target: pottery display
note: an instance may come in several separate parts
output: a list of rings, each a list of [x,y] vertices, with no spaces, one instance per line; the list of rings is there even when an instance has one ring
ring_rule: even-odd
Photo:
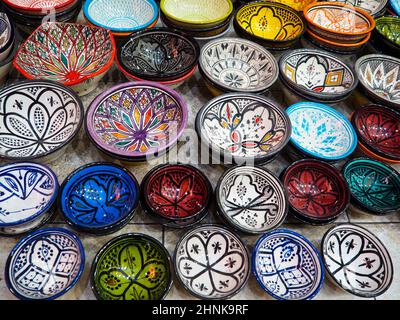
[[[315,297],[320,290],[324,279],[324,268],[321,256],[318,251],[311,242],[301,235],[292,231],[283,229],[279,229],[265,234],[258,240],[253,250],[252,260],[253,272],[259,284],[263,290],[276,299],[283,300],[309,300]]]
[[[374,17],[377,17],[383,15],[386,9],[387,3],[388,5],[388,0],[366,0],[368,1],[360,0],[329,0],[329,2],[338,2],[343,3],[349,6],[353,6],[362,10],[363,10],[368,13]]]
[[[394,271],[392,261],[389,253],[379,238],[366,229],[360,226],[351,224],[343,224],[330,229],[324,236],[322,244],[322,250],[324,262],[327,272],[337,285],[348,292],[354,295],[365,298],[375,298],[387,291],[393,280]]]
[[[389,17],[385,16],[377,19],[376,22],[376,27],[374,31],[374,41],[373,43],[377,49],[387,52],[389,55],[398,57],[400,54],[400,17]]]
[[[157,240],[149,236],[142,234],[126,234],[113,239],[108,242],[97,254],[92,265],[91,274],[91,283],[92,289],[98,300],[160,300],[166,297],[172,285],[172,268],[170,255],[163,245]]]
[[[176,246],[174,263],[177,277],[183,287],[191,294],[196,297],[201,299],[214,300],[228,299],[234,296],[243,289],[247,282],[250,274],[250,257],[245,245],[237,236],[227,229],[216,225],[204,225],[191,230],[181,238]]]

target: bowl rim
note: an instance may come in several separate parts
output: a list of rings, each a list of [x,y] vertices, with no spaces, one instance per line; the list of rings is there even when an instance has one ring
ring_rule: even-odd
[[[95,146],[109,154],[118,156],[131,161],[140,157],[145,157],[161,153],[167,150],[176,144],[183,133],[187,125],[189,112],[187,104],[179,93],[172,89],[171,89],[164,85],[155,82],[145,81],[133,81],[119,84],[110,88],[100,94],[92,101],[87,109],[85,117],[85,126],[87,134],[90,139]],[[94,129],[91,121],[94,117],[95,110],[99,104],[114,93],[128,89],[134,87],[143,87],[155,89],[166,93],[175,100],[182,110],[182,122],[176,136],[168,142],[168,144],[156,150],[151,150],[139,155],[137,151],[136,153],[131,155],[119,152],[100,141],[94,133]]]
[[[129,170],[122,166],[111,162],[92,162],[94,163],[87,164],[78,168],[68,175],[63,182],[60,188],[59,196],[57,198],[57,205],[62,216],[69,225],[77,230],[82,232],[106,235],[117,230],[114,229],[119,229],[126,225],[133,217],[137,208],[139,203],[140,191],[138,182],[135,176]],[[90,226],[71,219],[70,210],[64,210],[64,205],[66,198],[63,198],[67,188],[75,187],[76,183],[71,184],[70,181],[83,171],[87,169],[95,169],[94,173],[98,172],[99,167],[110,167],[120,172],[119,174],[115,172],[111,174],[115,176],[121,176],[124,172],[131,180],[132,184],[131,186],[136,188],[136,197],[134,202],[127,215],[109,224],[99,227]],[[129,188],[131,193],[133,188]]]
[[[324,104],[320,103],[313,102],[307,101],[302,101],[294,104],[287,108],[286,112],[290,117],[293,111],[306,107],[310,106],[315,109],[316,108],[337,118],[337,120],[342,122],[344,126],[348,127],[349,135],[352,135],[353,139],[353,143],[349,147],[348,151],[340,156],[330,157],[315,154],[310,152],[299,144],[298,142],[291,137],[290,141],[295,147],[308,156],[316,158],[320,160],[337,161],[346,158],[352,154],[356,150],[358,141],[356,132],[351,123],[344,115],[335,109]]]
[[[17,10],[21,10],[33,12],[42,12],[42,9],[61,9],[73,3],[76,0],[64,0],[64,2],[53,7],[47,7],[37,8],[25,7],[14,3],[13,1],[9,0],[3,0],[6,5],[11,7]]]
[[[95,275],[98,263],[104,252],[113,245],[118,242],[125,239],[132,239],[141,238],[157,246],[161,249],[165,255],[166,261],[166,266],[167,264],[169,269],[168,276],[168,284],[166,289],[163,295],[159,300],[164,300],[169,293],[172,287],[174,279],[173,272],[172,258],[169,252],[163,244],[158,240],[153,237],[143,233],[131,232],[132,233],[127,233],[114,238],[106,242],[96,254],[91,266],[89,274],[89,280],[91,289],[95,296],[97,300],[103,300],[98,292],[96,288],[95,279]]]
[[[369,149],[365,146],[359,141],[358,144],[358,146],[363,153],[369,157],[376,160],[386,163],[394,165],[395,164],[400,164],[400,161],[397,161],[385,158],[376,154]]]
[[[32,221],[36,219],[43,214],[44,214],[51,210],[52,207],[56,202],[60,188],[59,183],[57,176],[53,170],[49,166],[42,164],[34,162],[22,161],[24,162],[7,163],[0,166],[0,177],[2,174],[3,170],[10,168],[14,168],[27,167],[33,167],[37,168],[38,167],[45,171],[50,176],[51,176],[54,182],[54,190],[49,200],[43,208],[31,216],[21,220],[11,223],[4,223],[0,222],[0,228],[9,227],[14,227],[19,226]]]
[[[389,0],[382,0],[384,1],[380,1],[380,5],[375,9],[375,11],[368,12],[368,11],[362,8],[358,5],[352,5],[352,6],[360,9],[363,10],[371,15],[374,19],[377,18],[377,14],[378,16],[381,12],[381,11],[385,10]],[[340,0],[332,0],[334,1],[329,1],[332,2],[343,2]],[[328,0],[324,0],[326,1]]]
[[[0,88],[0,97],[4,91],[8,91],[17,89],[22,86],[29,85],[29,87],[43,85],[41,86],[51,86],[55,87],[60,90],[66,91],[77,103],[77,108],[80,112],[80,118],[78,122],[74,133],[61,145],[53,149],[41,154],[24,158],[20,157],[10,157],[0,153],[0,160],[21,161],[29,162],[35,160],[41,159],[59,151],[70,144],[79,133],[83,124],[84,118],[84,107],[82,101],[75,91],[68,87],[63,85],[60,83],[48,80],[32,79],[34,80],[25,80],[13,83],[7,86]]]
[[[225,171],[218,181],[215,191],[215,199],[217,207],[217,210],[228,223],[230,225],[234,228],[238,230],[247,234],[258,235],[264,234],[266,232],[279,228],[284,222],[287,217],[289,210],[288,195],[286,190],[283,184],[280,180],[279,177],[269,170],[259,165],[249,166],[243,165],[235,166]],[[274,225],[265,230],[256,231],[249,228],[246,228],[235,222],[223,209],[221,201],[220,192],[222,184],[228,175],[234,172],[239,169],[250,169],[261,171],[269,176],[274,179],[277,184],[281,189],[283,196],[283,201],[285,206],[283,212],[282,218]]]
[[[8,21],[7,25],[9,30],[10,34],[8,41],[0,48],[0,53],[2,53],[8,50],[14,44],[16,36],[15,27],[13,20],[11,19],[9,14],[5,11],[0,8],[0,13],[3,13],[7,19]],[[9,54],[9,57],[12,53],[12,48],[11,51]],[[6,60],[9,58],[7,57],[3,59]]]
[[[152,18],[147,22],[139,26],[126,28],[119,28],[107,26],[106,24],[98,22],[95,20],[93,18],[90,14],[89,10],[91,5],[97,1],[97,2],[100,0],[87,0],[84,5],[83,8],[84,15],[89,21],[91,23],[98,27],[99,27],[115,32],[132,32],[143,29],[148,27],[158,19],[159,13],[159,9],[157,3],[153,0],[140,0],[140,1],[149,3],[151,6],[154,12]],[[113,3],[108,3],[111,5],[115,5],[115,3],[121,3],[118,1],[114,1]],[[106,1],[110,2],[110,0]]]
[[[6,284],[10,292],[20,300],[38,300],[25,297],[16,290],[15,289],[11,282],[9,274],[11,265],[11,261],[18,250],[24,246],[28,242],[34,239],[43,234],[43,235],[55,233],[60,233],[74,240],[79,250],[81,260],[78,273],[70,284],[63,290],[57,294],[43,299],[46,300],[54,300],[60,297],[65,294],[69,291],[74,287],[81,277],[85,268],[85,251],[82,242],[76,234],[72,232],[67,229],[61,228],[48,228],[35,231],[27,236],[19,240],[10,253],[6,261],[5,270],[4,275]]]
[[[113,64],[116,53],[116,45],[115,40],[110,30],[93,26],[78,24],[66,22],[47,22],[38,26],[28,38],[21,45],[18,50],[15,56],[13,63],[14,67],[26,78],[30,80],[48,80],[44,78],[43,79],[34,76],[25,71],[23,67],[19,65],[17,58],[25,47],[28,42],[34,37],[37,32],[39,32],[44,25],[51,25],[55,26],[64,25],[71,25],[85,27],[93,30],[104,31],[108,33],[111,44],[112,50],[110,59],[106,65],[102,66],[98,71],[94,72],[89,75],[83,76],[78,79],[73,81],[66,82],[58,81],[65,86],[75,86],[95,77],[103,74],[109,70]]]
[[[176,277],[180,285],[191,295],[196,298],[210,301],[223,300],[229,299],[233,297],[243,290],[247,284],[250,278],[252,266],[252,261],[251,254],[245,242],[234,232],[228,228],[220,224],[216,223],[206,223],[192,228],[184,233],[179,239],[176,245],[173,256],[173,264],[175,271]],[[208,297],[202,296],[192,291],[182,280],[180,275],[178,271],[177,263],[177,259],[179,247],[186,239],[189,235],[198,233],[200,230],[205,228],[213,228],[218,229],[222,233],[226,234],[227,233],[233,236],[242,246],[246,255],[248,264],[248,271],[244,280],[240,286],[230,294],[223,297]]]
[[[325,233],[322,239],[321,244],[321,254],[323,262],[323,266],[325,266],[326,271],[328,274],[334,281],[338,287],[347,292],[356,296],[364,298],[370,298],[377,297],[381,295],[387,291],[390,287],[393,281],[394,273],[394,268],[392,259],[390,254],[383,242],[374,234],[370,231],[362,226],[356,224],[350,223],[343,223],[332,227]],[[326,253],[326,249],[328,237],[340,230],[348,228],[353,228],[357,229],[362,233],[366,234],[375,240],[382,247],[385,252],[388,259],[388,266],[391,272],[391,276],[388,284],[385,289],[381,291],[378,295],[364,294],[357,293],[349,289],[344,288],[336,279],[327,266],[325,257]]]
[[[371,33],[367,35],[365,39],[360,42],[348,45],[349,44],[338,43],[322,38],[313,32],[309,29],[307,29],[306,32],[312,37],[319,41],[324,43],[328,45],[331,45],[339,47],[352,48],[356,48],[363,45],[369,41],[371,37]]]
[[[356,36],[365,35],[373,31],[375,27],[375,21],[373,17],[367,12],[357,7],[344,3],[338,2],[334,2],[324,1],[322,2],[316,2],[312,3],[304,8],[303,13],[304,17],[308,23],[312,25],[316,28],[329,32],[333,34],[345,36]],[[330,29],[319,25],[315,23],[309,18],[308,14],[310,10],[316,7],[321,7],[319,6],[324,6],[337,7],[342,9],[346,9],[353,12],[354,14],[357,13],[364,16],[364,20],[369,22],[370,26],[367,30],[360,32],[342,32]]]
[[[285,300],[285,299],[271,292],[266,288],[264,284],[260,278],[256,269],[257,263],[257,257],[259,249],[263,242],[273,235],[280,234],[285,235],[290,237],[294,237],[298,238],[297,242],[303,242],[302,245],[304,248],[304,243],[308,245],[318,259],[317,260],[319,263],[319,268],[321,275],[321,277],[317,287],[315,289],[312,294],[307,297],[307,301],[313,299],[320,291],[324,282],[325,276],[325,270],[323,261],[322,256],[312,242],[304,236],[296,232],[286,229],[277,229],[266,233],[257,241],[253,249],[252,258],[252,270],[255,278],[262,289],[274,298],[278,300]]]
[[[223,90],[244,92],[251,93],[255,93],[262,92],[268,89],[275,84],[279,76],[279,66],[277,61],[275,57],[266,49],[260,45],[251,41],[245,39],[234,37],[225,37],[221,38],[217,38],[206,43],[203,47],[200,53],[199,62],[199,68],[202,72],[202,75],[209,79],[213,84],[215,83],[218,87],[222,87]],[[257,49],[259,55],[262,51],[262,53],[269,58],[269,60],[275,68],[275,72],[272,77],[270,81],[261,83],[258,88],[250,89],[248,87],[237,90],[223,83],[217,79],[212,78],[210,74],[205,67],[204,56],[207,50],[220,44],[222,42],[227,42],[244,45],[253,46],[253,49]],[[261,70],[257,70],[259,75]]]

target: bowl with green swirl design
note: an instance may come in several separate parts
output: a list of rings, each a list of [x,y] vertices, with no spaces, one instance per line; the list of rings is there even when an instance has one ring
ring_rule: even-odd
[[[92,266],[91,273],[91,287],[97,299],[102,300],[160,300],[165,298],[169,291],[172,285],[172,271],[170,255],[163,245],[157,240],[147,235],[131,233],[120,236],[110,241],[98,252]]]

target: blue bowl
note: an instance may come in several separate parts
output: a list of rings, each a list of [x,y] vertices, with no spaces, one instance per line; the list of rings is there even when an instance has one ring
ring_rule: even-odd
[[[64,229],[53,228],[40,230],[35,232],[18,242],[10,254],[7,260],[5,270],[5,279],[8,289],[18,298],[24,300],[53,300],[63,295],[71,289],[77,282],[81,276],[85,265],[85,256],[84,249],[80,240],[76,235]]]
[[[397,15],[400,16],[400,1],[398,0],[390,0],[390,2],[391,6]]]
[[[85,233],[102,235],[112,233],[124,227],[132,218],[138,205],[139,193],[139,186],[135,177],[126,169],[120,166],[109,163],[94,163],[80,168],[71,174],[64,182],[61,188],[59,200],[59,208],[67,223],[77,230]]]
[[[292,129],[291,144],[302,153],[310,157],[328,161],[336,161],[344,159],[351,155],[355,150],[357,146],[357,135],[351,123],[345,116],[334,109],[323,104],[311,102],[300,102],[289,107],[286,111],[292,123]]]
[[[289,230],[279,229],[265,234],[259,239],[255,246],[252,257],[252,264],[253,272],[260,286],[269,294],[276,299],[281,300],[310,300],[316,296],[321,289],[324,279],[324,267],[321,255],[311,242],[301,235]]]

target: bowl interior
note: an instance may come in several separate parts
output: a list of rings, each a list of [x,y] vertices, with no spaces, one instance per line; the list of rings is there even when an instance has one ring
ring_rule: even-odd
[[[97,256],[93,265],[92,284],[97,297],[103,300],[161,300],[168,292],[172,281],[171,277],[170,258],[168,253],[164,247],[156,240],[150,237],[139,234],[129,234],[113,240],[102,249]]]
[[[385,7],[388,1],[389,0],[370,0],[366,1],[352,0],[330,0],[330,2],[338,2],[345,3],[349,5],[357,7],[363,10],[372,15],[374,15],[380,13]]]
[[[376,20],[376,28],[380,35],[382,36],[391,42],[399,46],[400,46],[400,18],[398,17],[383,17]]]

